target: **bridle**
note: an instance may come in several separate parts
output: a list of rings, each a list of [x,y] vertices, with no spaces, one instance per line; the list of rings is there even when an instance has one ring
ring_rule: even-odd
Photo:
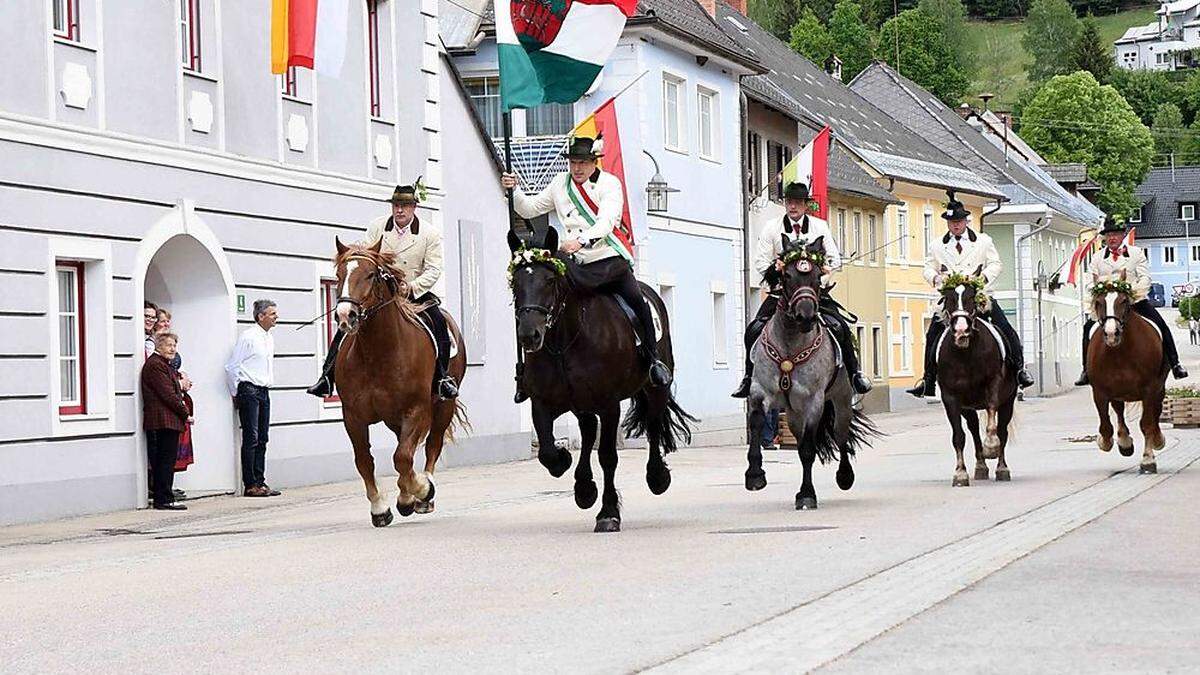
[[[518,319],[523,315],[533,311],[542,314],[546,317],[546,330],[550,330],[560,318],[566,303],[566,294],[557,276],[555,282],[555,298],[549,307],[539,304],[527,304],[516,308],[516,315]],[[514,274],[521,269],[525,269],[539,263],[531,263],[514,270]]]
[[[359,325],[363,325],[386,307],[395,303],[401,298],[400,286],[403,282],[399,279],[393,273],[372,257],[359,253],[348,256],[342,263],[346,263],[354,260],[365,261],[372,265],[376,269],[369,275],[372,290],[379,283],[385,284],[391,293],[391,298],[364,310],[362,301],[346,295],[337,298],[335,306],[342,303],[348,303],[360,311]]]
[[[963,308],[962,295],[959,293],[959,298],[958,307],[955,311],[947,313],[947,319],[946,326],[952,329],[957,319],[962,318],[966,319],[968,326],[967,333],[975,333],[975,321],[977,316],[975,311],[969,311]],[[972,304],[976,302],[973,297]],[[943,305],[946,299],[943,297]]]
[[[1124,317],[1118,316],[1114,314],[1106,314],[1097,317],[1097,323],[1102,329],[1109,319],[1111,319],[1117,322],[1117,332],[1118,334],[1124,331],[1129,317],[1130,310],[1127,307]],[[1105,303],[1106,309],[1107,312],[1107,303]],[[1116,304],[1114,301],[1114,308]]]

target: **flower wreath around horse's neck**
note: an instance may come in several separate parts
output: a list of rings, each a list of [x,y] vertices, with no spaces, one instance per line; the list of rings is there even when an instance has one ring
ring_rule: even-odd
[[[991,299],[985,290],[985,280],[981,277],[963,274],[955,272],[946,276],[939,290],[942,293],[960,286],[967,286],[975,288],[976,292],[976,303],[981,312],[988,313],[991,309]]]
[[[536,264],[545,264],[551,267],[558,276],[566,276],[566,266],[564,262],[556,257],[550,250],[538,248],[529,249],[522,247],[515,252],[508,266],[507,275],[510,289],[513,285],[515,271],[521,268]]]
[[[1127,281],[1117,279],[1097,281],[1092,287],[1091,292],[1093,298],[1106,295],[1111,292],[1115,292],[1129,296],[1133,296],[1133,289],[1131,284]]]
[[[826,263],[826,258],[823,252],[815,251],[811,251],[804,247],[792,248],[782,253],[780,259],[786,267],[799,260],[806,260],[810,262],[819,269],[824,267]]]

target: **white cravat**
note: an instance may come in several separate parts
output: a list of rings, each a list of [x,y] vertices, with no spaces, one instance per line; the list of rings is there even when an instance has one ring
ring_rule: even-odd
[[[246,382],[263,387],[271,387],[274,381],[273,368],[274,346],[273,336],[256,323],[242,333],[226,366],[227,379],[231,394],[236,395],[239,382]]]

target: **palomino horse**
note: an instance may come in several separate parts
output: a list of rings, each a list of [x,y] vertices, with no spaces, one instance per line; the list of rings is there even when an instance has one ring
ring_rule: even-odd
[[[1088,341],[1087,362],[1094,402],[1100,419],[1098,446],[1106,453],[1113,447],[1113,428],[1108,410],[1109,406],[1117,414],[1118,426],[1117,445],[1122,456],[1131,456],[1134,451],[1134,442],[1125,421],[1125,402],[1142,402],[1140,426],[1146,443],[1140,465],[1140,473],[1157,473],[1155,451],[1164,447],[1165,441],[1159,422],[1164,400],[1165,384],[1169,369],[1163,358],[1162,339],[1149,321],[1143,319],[1132,311],[1133,302],[1123,270],[1119,277],[1098,282],[1093,288],[1093,313],[1099,328]]]
[[[966,486],[970,484],[963,457],[965,435],[962,426],[964,420],[972,435],[976,458],[974,476],[976,480],[987,480],[989,470],[985,459],[998,459],[994,478],[998,481],[1010,481],[1011,474],[1006,462],[1005,454],[1017,391],[1016,373],[1005,353],[1002,338],[979,317],[981,305],[990,302],[982,292],[982,266],[969,277],[952,275],[942,290],[943,317],[948,327],[937,352],[938,364],[937,380],[946,414],[950,422],[957,461],[952,486]],[[981,441],[978,413],[985,410],[987,420],[985,436]]]
[[[745,484],[747,490],[761,490],[767,483],[761,455],[762,431],[767,410],[775,409],[787,412],[787,423],[798,443],[798,453],[803,465],[803,482],[794,502],[797,510],[817,509],[817,498],[812,482],[812,468],[815,458],[826,464],[837,452],[840,457],[836,476],[839,487],[847,491],[854,483],[854,472],[849,459],[876,431],[864,414],[853,406],[853,392],[839,355],[839,347],[819,316],[820,282],[823,246],[823,237],[806,246],[801,242],[793,242],[783,234],[782,296],[774,314],[765,327],[752,352],[753,378],[749,399],[748,420],[750,436]]]
[[[573,463],[569,451],[555,445],[553,425],[557,418],[569,411],[578,419],[581,435],[581,454],[574,476],[574,497],[579,509],[589,509],[598,498],[589,457],[599,435],[598,456],[604,479],[602,506],[596,517],[595,532],[619,532],[621,519],[619,497],[614,482],[618,459],[616,444],[622,399],[633,399],[623,424],[627,437],[646,434],[650,447],[645,479],[652,494],[663,494],[670,485],[670,473],[661,455],[675,450],[680,439],[690,444],[690,416],[680,408],[669,388],[656,387],[648,381],[648,368],[636,350],[634,326],[613,298],[575,288],[566,275],[564,262],[551,253],[558,250],[558,234],[553,228],[547,228],[539,242],[523,241],[510,231],[508,239],[514,258],[510,269],[516,315],[518,344],[526,355],[523,377],[524,390],[530,394],[533,422],[539,443],[538,458],[553,477],[561,477]],[[661,321],[662,334],[657,351],[662,362],[674,370],[668,316],[660,297],[643,284],[642,291]]]
[[[456,400],[439,401],[432,391],[435,353],[433,342],[418,318],[419,309],[408,301],[409,292],[402,271],[394,267],[394,255],[381,252],[381,241],[371,247],[347,246],[337,241],[336,271],[340,296],[335,312],[339,327],[346,334],[335,365],[345,428],[354,448],[356,466],[365,486],[373,523],[377,528],[389,525],[394,520],[384,492],[376,486],[369,434],[370,425],[383,421],[399,440],[392,459],[398,475],[397,509],[402,516],[432,511],[435,491],[433,472],[447,436],[452,436],[452,424],[465,422],[465,416]],[[448,374],[461,384],[466,370],[465,346],[453,318],[445,315],[452,335],[460,350],[450,361]],[[424,440],[426,457],[424,476],[413,471],[415,449]]]

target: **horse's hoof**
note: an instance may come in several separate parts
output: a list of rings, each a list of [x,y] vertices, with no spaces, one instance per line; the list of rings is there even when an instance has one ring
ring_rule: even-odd
[[[371,518],[373,526],[379,528],[386,527],[393,522],[393,515],[390,508],[380,514],[371,514]]]
[[[1119,453],[1123,456],[1128,457],[1134,455],[1134,445],[1131,443],[1130,445],[1126,446],[1118,444]]]
[[[965,475],[956,475],[952,481],[952,487],[966,487],[970,485],[970,479]]]
[[[620,519],[615,517],[606,517],[604,518],[598,518],[593,532],[599,533],[620,532]]]
[[[652,494],[659,495],[665,493],[670,486],[671,482],[671,475],[669,469],[664,465],[656,471],[652,470],[648,471],[646,478],[648,487]]]
[[[434,501],[420,501],[415,503],[414,508],[414,512],[417,514],[426,514],[433,513],[435,509]]]
[[[1155,461],[1150,463],[1144,463],[1140,465],[1139,470],[1140,474],[1157,474],[1157,465]]]
[[[421,502],[433,502],[436,492],[436,487],[432,476],[427,476],[428,488],[425,498],[417,501]]]
[[[598,496],[598,490],[595,481],[576,481],[574,491],[575,502],[580,509],[588,509],[592,507],[596,501]]]
[[[572,462],[572,457],[569,451],[564,448],[556,446],[547,452],[557,452],[550,460],[540,460],[549,472],[554,478],[558,478],[562,476],[570,469]]]
[[[806,496],[801,496],[798,494],[795,500],[795,510],[816,510],[818,506],[816,497]]]
[[[745,477],[745,486],[748,491],[755,491],[762,490],[767,484],[765,472],[761,471],[755,472],[747,471]]]
[[[987,465],[975,467],[974,476],[974,480],[985,480],[989,478],[989,470]],[[1000,472],[998,468],[997,473],[997,480],[1002,480],[999,478]]]
[[[851,489],[855,480],[855,474],[852,468],[847,464],[846,464],[844,468],[840,466],[836,473],[836,481],[839,488],[844,491]]]
[[[1006,482],[1011,481],[1011,474],[1009,468],[997,468],[995,474],[995,480],[998,482]]]
[[[406,504],[402,504],[397,501],[397,510],[399,514],[403,517],[408,517],[412,515],[415,511],[415,503]]]
[[[1099,449],[1103,452],[1107,453],[1111,451],[1113,444],[1112,438],[1099,437],[1097,441]]]

